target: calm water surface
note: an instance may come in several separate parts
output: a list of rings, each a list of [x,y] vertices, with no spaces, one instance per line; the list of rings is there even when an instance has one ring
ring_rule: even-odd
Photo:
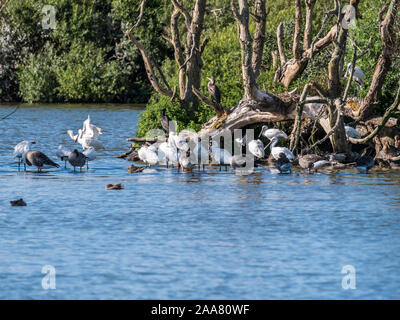
[[[258,169],[252,176],[240,177],[229,171],[208,170],[201,172],[178,174],[173,169],[157,168],[141,174],[127,174],[128,162],[114,157],[127,150],[126,138],[133,136],[141,110],[131,106],[33,106],[20,108],[11,118],[0,122],[0,298],[21,299],[251,299],[330,299],[400,298],[400,174],[392,171],[359,174],[352,170],[306,175],[296,172],[291,175],[276,175],[265,169]],[[74,144],[65,131],[79,129],[89,113],[94,124],[103,128],[102,141],[106,147],[91,164],[90,172],[74,173],[62,167],[44,174],[18,172],[12,156],[13,146],[22,140],[37,139],[35,149],[45,151],[53,160],[59,143],[74,149]],[[341,270],[346,264],[356,267],[356,290],[343,290]],[[42,268],[46,264],[56,268],[56,290],[42,289]],[[126,189],[119,191],[104,191],[107,183],[123,183]],[[28,207],[11,207],[8,202],[21,197],[28,203]],[[2,105],[0,109],[0,117],[8,113],[13,107]]]

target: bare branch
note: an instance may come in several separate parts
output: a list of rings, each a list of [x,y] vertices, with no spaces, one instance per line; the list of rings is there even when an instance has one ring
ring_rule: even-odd
[[[221,106],[207,98],[199,89],[197,89],[193,86],[192,85],[192,90],[195,95],[204,103],[212,107],[215,111],[217,116],[219,117],[227,114],[223,107]]]
[[[171,97],[172,97],[172,91],[168,89],[163,88],[158,81],[156,77],[152,66],[148,55],[142,44],[132,35],[131,30],[127,30],[126,34],[132,42],[133,42],[140,52],[142,56],[148,78],[154,89],[161,94]]]
[[[303,113],[304,101],[305,101],[311,86],[308,83],[304,88],[302,94],[298,103],[296,107],[296,117],[295,121],[291,135],[290,144],[290,149],[292,152],[296,150],[298,145],[300,135],[301,131],[302,113]]]
[[[207,37],[205,37],[202,42],[200,46],[200,53],[203,53],[205,48],[208,43],[210,39]]]
[[[142,0],[140,7],[140,12],[136,23],[131,29],[131,30],[137,28],[141,22],[143,17],[145,5],[147,0]]]
[[[367,103],[361,108],[360,119],[365,119],[372,114],[375,105],[381,96],[383,87],[388,71],[392,64],[393,56],[395,51],[394,40],[395,37],[394,32],[394,27],[397,15],[400,5],[400,0],[391,0],[389,6],[387,2],[383,10],[386,6],[388,7],[385,19],[382,22],[383,9],[380,13],[380,29],[381,39],[383,47],[382,52],[378,60],[376,67],[368,93],[365,99]]]
[[[7,115],[0,118],[0,122],[2,120],[4,120],[8,118],[16,112],[20,107],[20,105],[16,106],[18,107],[15,107],[13,111],[12,111],[8,114]]]
[[[293,40],[293,49],[292,47],[293,53],[293,57],[297,60],[301,59],[301,52],[300,45],[301,25],[301,2],[300,0],[296,0],[295,4],[296,8],[295,12],[295,28]]]
[[[265,0],[256,0],[255,5],[254,3],[255,9],[256,25],[254,33],[253,49],[252,64],[254,74],[256,79],[257,79],[260,71],[264,49],[265,38],[266,26],[266,20],[267,16],[265,6]]]
[[[175,8],[179,10],[180,13],[184,16],[185,22],[188,32],[190,32],[191,28],[192,19],[189,13],[183,6],[182,2],[179,0],[171,0]]]
[[[306,6],[306,18],[304,34],[304,43],[303,47],[304,51],[308,50],[311,46],[312,40],[312,33],[313,27],[312,23],[313,21],[312,16],[314,7],[316,3],[316,0],[305,0]]]
[[[191,51],[189,56],[186,60],[179,68],[179,70],[183,69],[190,60],[192,59],[194,51],[196,48],[195,36],[196,35],[192,34],[192,46]]]
[[[277,42],[280,59],[281,64],[282,68],[286,63],[287,60],[286,57],[283,44],[283,23],[280,23],[277,29]]]

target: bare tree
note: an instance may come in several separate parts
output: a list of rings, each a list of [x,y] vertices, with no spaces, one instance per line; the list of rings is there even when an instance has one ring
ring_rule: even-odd
[[[259,125],[266,122],[295,121],[291,139],[291,147],[297,149],[302,119],[307,118],[319,121],[326,133],[325,137],[314,143],[311,148],[330,139],[333,150],[337,152],[350,152],[350,146],[344,129],[344,114],[348,114],[345,108],[356,62],[360,55],[356,44],[352,65],[351,75],[345,87],[342,82],[341,74],[347,43],[349,39],[348,21],[357,13],[360,0],[348,0],[348,7],[342,7],[341,0],[332,0],[333,10],[327,12],[321,28],[313,40],[313,10],[317,0],[305,0],[306,9],[303,45],[301,47],[302,11],[300,0],[295,0],[296,18],[292,50],[293,58],[287,61],[286,54],[283,49],[283,24],[279,26],[277,31],[278,53],[272,53],[274,57],[279,58],[282,66],[279,81],[287,86],[302,73],[314,55],[319,53],[329,44],[333,44],[333,51],[327,69],[328,84],[326,88],[314,81],[306,85],[301,96],[293,93],[274,94],[266,90],[260,90],[257,82],[260,71],[262,57],[264,53],[265,27],[267,17],[265,0],[255,0],[252,7],[247,0],[231,0],[231,9],[237,22],[241,56],[241,64],[243,88],[243,97],[232,110],[222,107],[205,96],[200,89],[202,63],[201,58],[207,39],[201,40],[205,12],[206,0],[196,0],[191,14],[183,5],[182,0],[171,0],[174,9],[171,18],[169,34],[164,36],[173,46],[178,69],[179,85],[179,95],[177,89],[171,90],[160,70],[162,84],[158,79],[153,68],[153,64],[143,47],[131,32],[140,22],[146,0],[142,0],[141,12],[137,23],[127,34],[141,52],[149,79],[155,90],[173,99],[178,99],[184,109],[190,114],[197,104],[196,97],[213,108],[217,115],[204,125],[199,135],[212,132],[217,135],[223,130],[230,130]],[[394,26],[400,0],[388,0],[379,15],[383,51],[378,61],[371,87],[366,99],[360,99],[363,106],[362,115],[370,114],[374,104],[379,98],[386,75],[393,58]],[[373,121],[382,129],[395,107],[397,100],[387,111],[384,117]],[[320,39],[331,17],[335,17],[335,23],[324,37]],[[256,19],[253,37],[250,31],[249,22],[251,15]],[[182,26],[179,26],[180,21],[184,21],[185,43],[180,43]],[[311,89],[319,95],[312,97],[307,96]],[[372,129],[375,137],[378,132]],[[357,140],[352,143],[364,143]],[[386,19],[382,18],[386,11]]]
[[[380,35],[383,47],[382,52],[378,60],[372,81],[367,95],[365,98],[365,104],[361,107],[359,119],[365,120],[374,112],[374,107],[378,104],[381,97],[382,89],[388,72],[392,63],[394,54],[396,50],[396,41],[394,31],[394,27],[396,19],[398,20],[397,15],[400,4],[400,0],[388,0],[378,15],[378,21],[380,28]],[[383,20],[383,15],[386,10],[386,16]]]
[[[170,0],[174,9],[170,21],[169,34],[163,35],[163,38],[170,42],[173,47],[175,59],[177,65],[179,76],[179,82],[178,95],[175,88],[173,91],[165,80],[166,78],[158,67],[157,72],[160,74],[161,80],[157,77],[154,69],[156,66],[147,53],[145,49],[138,39],[134,36],[133,31],[140,23],[144,13],[146,0],[142,0],[140,7],[140,12],[139,17],[136,23],[131,29],[126,32],[129,38],[139,50],[143,59],[148,78],[154,89],[161,94],[169,97],[178,100],[185,111],[192,117],[198,108],[198,100],[192,91],[192,87],[200,91],[201,73],[203,63],[201,57],[207,42],[207,38],[201,39],[206,5],[206,0],[196,0],[195,4],[191,13],[185,8],[181,0]],[[184,19],[185,39],[184,44],[181,43],[181,37],[179,25],[179,17]]]
[[[295,0],[295,28],[293,38],[292,53],[293,57],[289,60],[287,60],[283,44],[283,26],[282,22],[278,27],[277,32],[277,42],[279,51],[281,67],[277,72],[276,81],[282,83],[286,88],[290,86],[292,82],[296,80],[304,71],[313,57],[318,54],[331,43],[335,36],[337,29],[337,25],[334,25],[327,33],[324,37],[320,38],[326,27],[329,21],[330,17],[337,14],[337,2],[335,2],[335,8],[328,12],[320,30],[314,39],[312,39],[313,31],[313,11],[317,0],[304,0],[306,9],[305,23],[303,39],[303,47],[301,47],[302,12],[301,0]]]

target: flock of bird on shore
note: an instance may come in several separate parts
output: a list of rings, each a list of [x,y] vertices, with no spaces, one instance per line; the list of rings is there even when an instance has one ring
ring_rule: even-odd
[[[234,169],[244,168],[247,164],[245,158],[242,154],[234,155],[224,148],[220,148],[219,143],[213,139],[207,148],[202,143],[200,137],[186,134],[182,132],[178,134],[170,128],[171,120],[164,109],[161,115],[161,126],[168,135],[168,139],[163,142],[157,142],[149,146],[143,145],[137,152],[138,158],[147,166],[158,165],[175,166],[179,169],[186,170],[193,170],[196,166],[200,167],[210,163],[210,157],[213,163],[220,166],[230,166]],[[276,128],[269,128],[264,125],[258,137],[266,137],[270,142],[265,148],[263,142],[259,139],[248,141],[246,136],[234,140],[239,147],[245,147],[254,157],[256,162],[265,159],[265,150],[269,147],[271,159],[280,173],[291,173],[293,162],[298,159],[298,164],[309,172],[315,172],[326,165],[332,165],[345,159],[347,155],[331,155],[327,158],[314,154],[302,154],[296,158],[288,148],[277,146],[280,140],[289,138],[286,133]],[[72,130],[66,131],[73,141],[81,144],[82,152],[77,149],[70,151],[60,145],[56,153],[57,157],[65,163],[65,169],[68,163],[72,166],[75,172],[77,167],[81,171],[84,166],[88,167],[88,163],[96,158],[96,149],[103,148],[98,138],[102,133],[102,129],[91,123],[89,115],[75,136]],[[26,166],[35,166],[39,172],[48,168],[61,167],[41,151],[31,150],[36,141],[22,141],[14,147],[14,158],[18,158],[18,171],[22,163],[26,172]],[[374,164],[374,158],[364,155],[355,160],[354,164],[361,172],[367,172]],[[209,78],[208,90],[213,100],[220,106],[221,98],[220,90],[215,84],[214,78]],[[353,76],[353,80],[361,87],[365,79],[361,68],[355,67]],[[346,137],[361,138],[360,134],[353,128],[345,125]],[[353,64],[349,63],[345,77],[349,74]],[[130,172],[141,172],[142,170],[133,170]],[[132,166],[138,169],[143,168]]]
[[[188,131],[183,131],[179,134],[169,128],[171,120],[163,109],[161,117],[161,124],[163,128],[168,134],[168,139],[165,141],[159,141],[149,145],[144,145],[139,148],[137,152],[138,158],[147,166],[153,166],[157,165],[168,166],[175,166],[180,170],[185,170],[192,171],[197,165],[200,171],[201,166],[211,163],[220,167],[238,169],[246,167],[246,160],[244,154],[234,155],[224,148],[221,148],[218,142],[212,139],[207,149],[207,143],[202,143],[200,138],[195,133]],[[256,163],[262,163],[266,156],[266,149],[270,150],[269,160],[275,163],[276,169],[281,173],[291,173],[293,164],[297,160],[299,165],[309,173],[315,172],[325,166],[332,165],[345,159],[346,155],[336,154],[325,157],[320,156],[316,154],[307,154],[296,157],[288,148],[277,146],[280,141],[288,138],[287,134],[282,130],[274,128],[269,128],[264,124],[258,138],[264,137],[270,141],[265,147],[264,143],[259,139],[247,141],[247,136],[235,139],[234,143],[240,147],[246,147],[248,151],[254,158]],[[367,172],[374,164],[374,158],[365,155],[356,160],[353,165],[362,172]],[[347,137],[360,138],[361,136],[353,127],[345,126]]]
[[[230,166],[234,169],[244,168],[247,164],[243,154],[233,155],[224,148],[220,148],[219,143],[213,139],[208,148],[203,145],[199,137],[192,133],[187,134],[182,132],[178,135],[170,126],[171,120],[164,109],[161,114],[161,125],[163,129],[168,135],[168,140],[163,142],[157,142],[149,146],[144,145],[138,150],[137,155],[139,159],[147,165],[168,165],[176,166],[184,170],[191,170],[197,166],[204,165],[202,161],[212,159],[212,163],[221,166]],[[248,151],[254,156],[255,160],[259,162],[265,159],[265,151],[269,146],[270,152],[270,159],[274,162],[276,167],[280,173],[291,173],[294,160],[298,160],[298,164],[309,172],[315,172],[319,169],[325,166],[340,163],[346,160],[347,155],[343,154],[333,154],[326,158],[315,154],[302,154],[296,158],[294,154],[287,148],[277,146],[280,140],[289,138],[286,133],[276,128],[269,128],[264,125],[261,129],[259,137],[266,137],[270,142],[265,148],[263,142],[259,139],[248,141],[246,136],[234,140],[241,147],[246,147]],[[356,158],[353,164],[362,172],[367,172],[374,164],[374,159],[366,154]],[[217,106],[221,106],[221,93],[213,78],[209,78],[208,91],[211,97]],[[364,75],[361,69],[356,67],[353,74],[353,80],[361,87],[364,81]],[[349,126],[345,126],[345,130],[347,138],[361,138],[360,133],[355,129]],[[347,68],[345,78],[350,73],[352,65],[351,62]],[[189,148],[189,142],[194,143],[194,147]]]

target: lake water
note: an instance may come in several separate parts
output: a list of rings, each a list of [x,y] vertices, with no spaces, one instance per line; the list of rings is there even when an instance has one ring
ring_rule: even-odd
[[[268,168],[258,169],[251,176],[237,176],[232,172],[209,169],[204,172],[178,173],[174,169],[158,168],[139,174],[127,174],[128,162],[115,157],[128,149],[127,137],[133,137],[141,110],[130,106],[25,106],[0,123],[0,299],[19,299],[304,299],[400,299],[400,173],[388,171],[360,174],[352,170],[307,175],[297,171],[290,175],[274,175]],[[60,143],[71,149],[76,146],[66,133],[68,129],[78,130],[90,112],[93,123],[103,128],[102,141],[106,147],[91,164],[89,172],[75,173],[63,167],[44,174],[19,172],[12,156],[13,146],[22,140],[36,139],[35,149],[43,151],[56,161],[55,153]],[[355,268],[356,289],[343,290],[341,269],[348,264]],[[56,272],[56,290],[42,288],[42,267],[52,265]],[[123,183],[126,189],[119,191],[105,191],[107,183]],[[11,207],[8,201],[22,198],[27,202],[28,207]],[[0,109],[0,118],[10,112],[13,107],[2,105]]]

